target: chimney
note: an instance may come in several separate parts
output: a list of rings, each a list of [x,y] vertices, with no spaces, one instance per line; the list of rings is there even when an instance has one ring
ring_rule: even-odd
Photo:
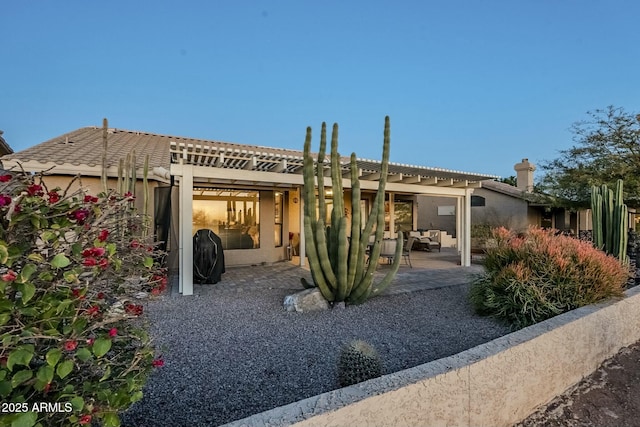
[[[533,192],[533,173],[536,169],[535,165],[529,162],[527,158],[523,158],[521,163],[516,164],[514,168],[517,173],[517,188],[525,192],[529,193]]]

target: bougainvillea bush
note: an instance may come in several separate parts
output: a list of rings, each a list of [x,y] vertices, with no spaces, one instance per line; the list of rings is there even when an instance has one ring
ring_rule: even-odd
[[[495,316],[506,321],[516,329],[533,324],[567,311],[612,297],[621,297],[629,274],[628,268],[616,259],[593,247],[591,243],[563,235],[559,235],[553,230],[531,228],[525,233],[517,234],[504,228],[499,228],[492,231],[497,244],[486,250],[485,273],[477,278],[471,286],[470,298],[479,314]]]
[[[15,426],[93,425],[116,426],[120,424],[118,413],[142,398],[142,388],[151,369],[162,364],[162,360],[154,353],[142,319],[143,307],[136,298],[142,292],[158,294],[166,288],[166,275],[160,264],[161,254],[142,237],[146,219],[138,215],[133,207],[133,196],[110,193],[96,196],[79,191],[48,189],[39,176],[1,171],[0,176],[0,379],[0,425]]]

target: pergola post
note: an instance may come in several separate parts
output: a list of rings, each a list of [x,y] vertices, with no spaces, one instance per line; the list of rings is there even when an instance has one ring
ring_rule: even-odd
[[[190,165],[183,165],[179,188],[180,205],[179,226],[179,262],[180,266],[179,283],[179,291],[184,295],[193,295],[193,223],[193,167]]]
[[[471,266],[471,238],[470,240],[471,232],[471,197],[473,190],[471,189],[465,189],[465,195],[463,199],[463,210],[464,214],[463,225],[463,230],[462,234],[463,240],[463,250],[461,262],[461,265],[467,267]]]

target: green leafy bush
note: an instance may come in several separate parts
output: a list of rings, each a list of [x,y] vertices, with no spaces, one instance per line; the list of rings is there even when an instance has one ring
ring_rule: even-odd
[[[0,425],[15,426],[93,425],[116,426],[120,424],[118,413],[142,398],[142,388],[151,369],[162,364],[162,360],[156,358],[142,319],[143,306],[135,302],[134,295],[142,291],[157,294],[165,290],[167,279],[158,262],[162,254],[140,237],[145,221],[133,208],[133,195],[101,194],[98,198],[80,191],[47,190],[41,176],[2,173],[0,181],[0,401],[10,404],[0,415]]]
[[[499,228],[492,231],[497,245],[487,249],[484,265],[485,273],[477,278],[471,286],[470,298],[478,313],[503,319],[516,328],[527,326],[573,309],[609,298],[622,296],[629,270],[616,259],[593,247],[590,243],[562,235],[558,235],[552,230],[543,230],[539,228],[530,228],[526,233],[516,234],[504,228]]]

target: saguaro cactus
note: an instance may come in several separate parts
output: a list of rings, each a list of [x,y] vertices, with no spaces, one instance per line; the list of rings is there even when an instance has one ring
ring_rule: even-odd
[[[312,158],[310,152],[312,131],[308,126],[304,147],[304,227],[307,254],[314,283],[328,301],[346,301],[353,304],[358,304],[379,293],[390,284],[398,269],[402,251],[402,236],[400,232],[394,260],[390,270],[380,282],[374,285],[373,278],[381,250],[384,227],[384,203],[390,148],[390,123],[388,115],[385,119],[383,150],[380,177],[377,191],[370,214],[363,229],[361,222],[360,202],[361,192],[355,153],[351,153],[350,164],[351,196],[352,213],[350,218],[351,224],[348,228],[349,218],[345,215],[340,157],[338,150],[338,125],[334,124],[332,132],[330,160],[331,184],[333,196],[333,209],[331,213],[330,225],[325,225],[326,205],[324,187],[325,173],[326,123],[322,124],[320,147],[316,162]],[[371,263],[365,264],[365,253],[375,224],[375,239],[370,248]],[[347,229],[351,230],[351,238],[347,238]],[[316,198],[316,186],[314,180],[317,180],[318,193]],[[309,285],[303,278],[303,285]]]
[[[591,191],[591,204],[593,228],[593,242],[596,247],[603,250],[607,253],[617,257],[622,262],[626,262],[626,255],[628,235],[628,211],[627,207],[623,202],[623,180],[617,180],[615,192],[610,189],[604,184],[600,187],[592,186]]]

